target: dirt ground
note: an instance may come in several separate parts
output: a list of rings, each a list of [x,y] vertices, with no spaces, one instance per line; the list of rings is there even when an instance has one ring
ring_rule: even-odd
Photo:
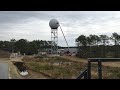
[[[5,51],[0,50],[0,58],[9,58],[10,57],[10,53]]]
[[[82,59],[74,56],[63,56],[61,57],[66,58],[70,60],[71,61],[79,62],[83,62],[87,63],[87,60],[86,59]],[[120,62],[102,62],[102,65],[106,66],[115,67],[120,67]]]
[[[33,70],[28,70],[28,72],[29,74],[25,76],[23,76],[19,74],[19,71],[14,64],[13,66],[13,63],[9,63],[10,67],[10,75],[11,79],[49,79],[49,78],[39,73],[32,71]]]
[[[8,58],[0,58],[0,62],[8,63],[9,67],[9,79],[50,79],[50,78],[46,76],[41,73],[38,73],[31,70],[28,70],[28,72],[29,74],[25,76],[20,75],[19,71],[15,65],[14,66],[13,62],[23,62],[21,59],[24,57],[19,57],[17,58],[10,58],[12,59]]]
[[[21,76],[19,73],[19,70],[17,68],[12,62],[22,62],[22,60],[20,60],[24,57],[19,57],[17,58],[11,58],[13,59],[6,58],[2,59],[4,58],[0,58],[0,62],[4,62],[9,64],[9,75],[10,77],[8,78],[13,79],[51,79],[49,77],[44,75],[45,74],[35,72],[31,70],[28,70],[28,72],[29,74],[25,76]],[[87,63],[87,60],[78,58],[77,57],[69,56],[62,56],[60,57],[66,58],[71,61],[78,62],[83,62]],[[102,65],[107,66],[116,67],[120,67],[120,62],[103,62]]]
[[[9,66],[10,70],[9,68],[10,75],[10,79],[23,79],[23,77],[19,74],[18,70],[12,62],[8,62],[9,64]]]
[[[24,79],[52,79],[46,76],[41,73],[38,73],[31,70],[28,70],[29,74],[29,75],[24,76]]]
[[[31,70],[28,70],[28,72],[29,74],[25,76],[20,75],[19,70],[17,68],[12,62],[23,62],[21,59],[24,57],[19,57],[17,58],[13,58],[7,63],[9,63],[10,71],[10,75],[11,79],[48,79],[50,78],[40,73],[35,72]]]

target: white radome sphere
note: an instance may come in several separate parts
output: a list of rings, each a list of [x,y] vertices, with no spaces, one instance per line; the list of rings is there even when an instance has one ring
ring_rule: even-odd
[[[57,29],[59,26],[59,22],[55,19],[51,19],[49,23],[49,25],[51,28],[52,29]]]

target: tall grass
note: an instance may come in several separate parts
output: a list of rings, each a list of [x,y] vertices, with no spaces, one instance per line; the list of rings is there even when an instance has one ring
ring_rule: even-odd
[[[52,77],[56,78],[57,79],[68,79],[75,78],[79,75],[81,71],[85,70],[87,67],[87,63],[81,62],[72,62],[73,63],[69,65],[65,64],[64,66],[64,64],[55,66],[55,65],[52,64],[55,62],[70,62],[72,61],[70,61],[67,59],[59,57],[53,57],[55,58],[50,58],[46,59],[46,60],[41,58],[36,60],[32,60],[25,62],[26,67],[37,72],[41,72],[47,74]],[[102,66],[102,71],[103,79],[120,79],[120,68],[118,67]],[[97,71],[98,69],[97,64],[93,63],[92,63],[91,67],[92,66],[91,70],[92,68],[92,77],[93,79],[97,79],[98,77],[98,71]]]

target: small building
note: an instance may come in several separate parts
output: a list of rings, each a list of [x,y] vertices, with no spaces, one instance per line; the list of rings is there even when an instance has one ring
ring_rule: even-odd
[[[58,49],[58,53],[61,54],[59,53],[64,53],[64,49]]]
[[[76,47],[69,47],[69,52],[72,54],[77,54],[78,50],[78,48]],[[59,51],[62,50],[63,50],[64,53],[68,52],[68,47],[60,47]]]

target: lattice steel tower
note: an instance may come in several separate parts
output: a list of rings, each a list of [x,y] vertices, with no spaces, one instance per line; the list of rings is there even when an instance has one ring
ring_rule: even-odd
[[[51,54],[57,54],[58,52],[58,32],[59,22],[55,19],[51,19],[49,23],[49,25],[51,28]]]

